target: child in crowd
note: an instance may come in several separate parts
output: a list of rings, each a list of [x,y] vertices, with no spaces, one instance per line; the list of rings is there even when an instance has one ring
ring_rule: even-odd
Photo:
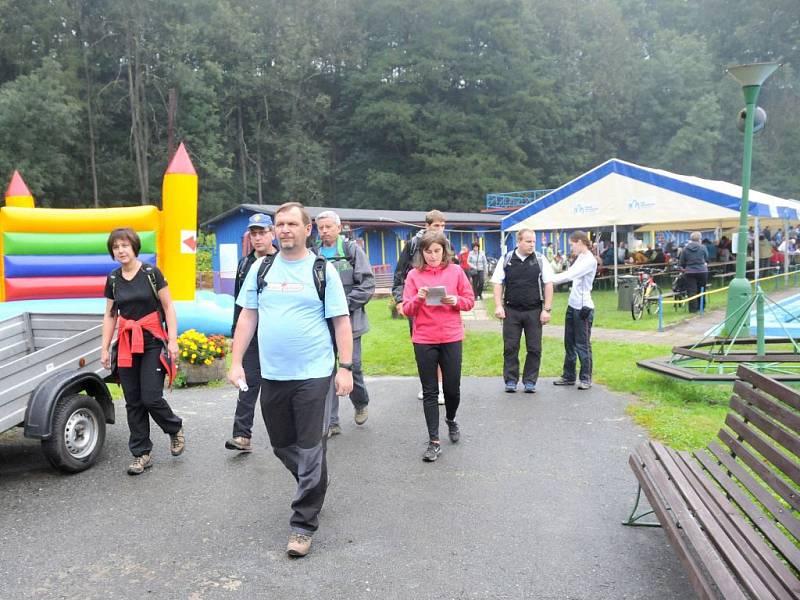
[[[421,237],[419,250],[414,259],[414,268],[408,273],[403,294],[403,313],[413,319],[412,339],[420,379],[423,391],[423,406],[429,437],[428,447],[423,455],[423,461],[434,462],[440,453],[437,367],[441,368],[446,420],[450,442],[457,443],[460,438],[460,431],[455,419],[460,402],[460,383],[464,329],[459,312],[472,309],[474,302],[474,294],[464,270],[451,262],[452,250],[443,233],[436,231],[428,231]]]

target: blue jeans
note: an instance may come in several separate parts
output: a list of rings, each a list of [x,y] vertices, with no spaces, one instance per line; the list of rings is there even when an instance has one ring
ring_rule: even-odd
[[[569,381],[576,381],[576,364],[578,357],[580,360],[580,381],[590,383],[592,379],[592,355],[590,339],[594,313],[593,308],[585,319],[580,318],[580,310],[568,306],[566,314],[564,339],[565,351],[565,356],[562,374],[562,378]]]

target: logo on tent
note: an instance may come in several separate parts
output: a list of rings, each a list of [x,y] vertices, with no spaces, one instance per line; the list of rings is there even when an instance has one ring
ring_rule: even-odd
[[[643,210],[655,207],[656,203],[654,202],[643,200],[632,199],[628,201],[628,209],[633,210]]]
[[[599,212],[600,208],[596,206],[589,204],[581,204],[579,203],[574,206],[573,211],[574,214],[589,214]]]

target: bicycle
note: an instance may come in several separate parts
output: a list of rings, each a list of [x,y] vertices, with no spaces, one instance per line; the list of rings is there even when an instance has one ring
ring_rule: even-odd
[[[665,271],[644,268],[637,272],[638,280],[637,286],[633,292],[631,303],[631,312],[633,320],[640,320],[646,309],[648,314],[655,314],[658,310],[658,302],[661,295],[661,291],[654,278],[654,274],[659,274]]]

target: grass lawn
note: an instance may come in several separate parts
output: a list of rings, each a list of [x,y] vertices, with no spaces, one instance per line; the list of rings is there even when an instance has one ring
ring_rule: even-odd
[[[699,386],[673,381],[637,368],[635,360],[668,355],[670,347],[665,345],[625,344],[615,342],[595,341],[593,345],[594,363],[594,380],[617,392],[631,394],[632,398],[628,411],[635,421],[648,429],[652,437],[662,441],[677,449],[692,449],[702,447],[716,435],[727,411],[727,400],[730,394],[730,386]],[[365,372],[369,375],[417,375],[407,322],[403,319],[391,320],[387,299],[373,300],[367,307],[372,329],[363,339],[363,359]],[[480,376],[497,377],[500,387],[502,368],[502,335],[498,332],[467,332],[464,348],[463,372],[464,376]],[[559,339],[543,338],[543,354],[540,374],[544,377],[559,377],[564,355],[563,343]],[[567,295],[562,293],[564,304]]]

